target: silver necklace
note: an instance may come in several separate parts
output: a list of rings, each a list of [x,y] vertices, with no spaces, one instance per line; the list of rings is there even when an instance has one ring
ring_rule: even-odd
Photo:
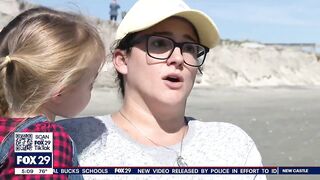
[[[185,136],[186,130],[186,128],[182,136],[180,146],[180,151],[179,153],[175,150],[164,145],[162,145],[153,141],[152,139],[147,136],[132,122],[120,111],[119,110],[120,115],[132,125],[142,136],[148,140],[153,144],[159,147],[162,147],[170,151],[171,151],[175,152],[177,156],[176,161],[177,165],[180,167],[186,167],[188,166],[183,157],[182,156],[183,141]]]

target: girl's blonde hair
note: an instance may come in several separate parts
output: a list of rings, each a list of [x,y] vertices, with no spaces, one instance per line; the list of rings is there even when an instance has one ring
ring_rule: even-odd
[[[95,28],[90,25],[82,16],[41,7],[37,7],[26,11],[19,15],[6,26],[0,33],[0,69],[2,85],[0,88],[0,107],[2,115],[6,114],[9,106],[10,112],[26,115],[40,112],[43,104],[49,99],[51,94],[71,85],[80,80],[82,76],[86,73],[88,65],[94,61],[99,61],[103,65],[105,58],[105,47]]]

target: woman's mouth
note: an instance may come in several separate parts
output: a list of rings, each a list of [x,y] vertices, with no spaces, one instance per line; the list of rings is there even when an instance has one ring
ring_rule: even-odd
[[[170,74],[168,75],[163,77],[162,79],[165,80],[165,84],[171,89],[178,89],[182,87],[183,83],[183,77],[177,74]]]
[[[175,77],[167,77],[166,79],[167,81],[176,82],[180,82],[179,78]]]

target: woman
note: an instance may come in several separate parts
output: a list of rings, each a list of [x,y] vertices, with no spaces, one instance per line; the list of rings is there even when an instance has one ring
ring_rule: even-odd
[[[261,157],[252,139],[241,129],[231,124],[219,122],[202,122],[185,117],[186,102],[193,86],[197,72],[201,67],[210,48],[218,44],[219,36],[216,27],[207,15],[199,11],[190,9],[182,0],[139,0],[127,14],[119,26],[116,35],[117,42],[113,54],[113,63],[118,75],[118,81],[123,100],[123,104],[119,111],[111,115],[97,117],[108,129],[80,155],[80,164],[86,166],[261,166]],[[233,176],[215,176],[215,178],[230,179],[260,179],[253,176]],[[261,180],[266,178],[262,175]],[[168,176],[164,178],[173,178]]]

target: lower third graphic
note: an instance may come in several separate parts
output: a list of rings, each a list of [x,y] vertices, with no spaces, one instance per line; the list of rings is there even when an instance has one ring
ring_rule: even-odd
[[[53,136],[52,132],[16,132],[14,141],[15,163],[15,174],[53,174],[53,155],[52,157],[53,151]]]

